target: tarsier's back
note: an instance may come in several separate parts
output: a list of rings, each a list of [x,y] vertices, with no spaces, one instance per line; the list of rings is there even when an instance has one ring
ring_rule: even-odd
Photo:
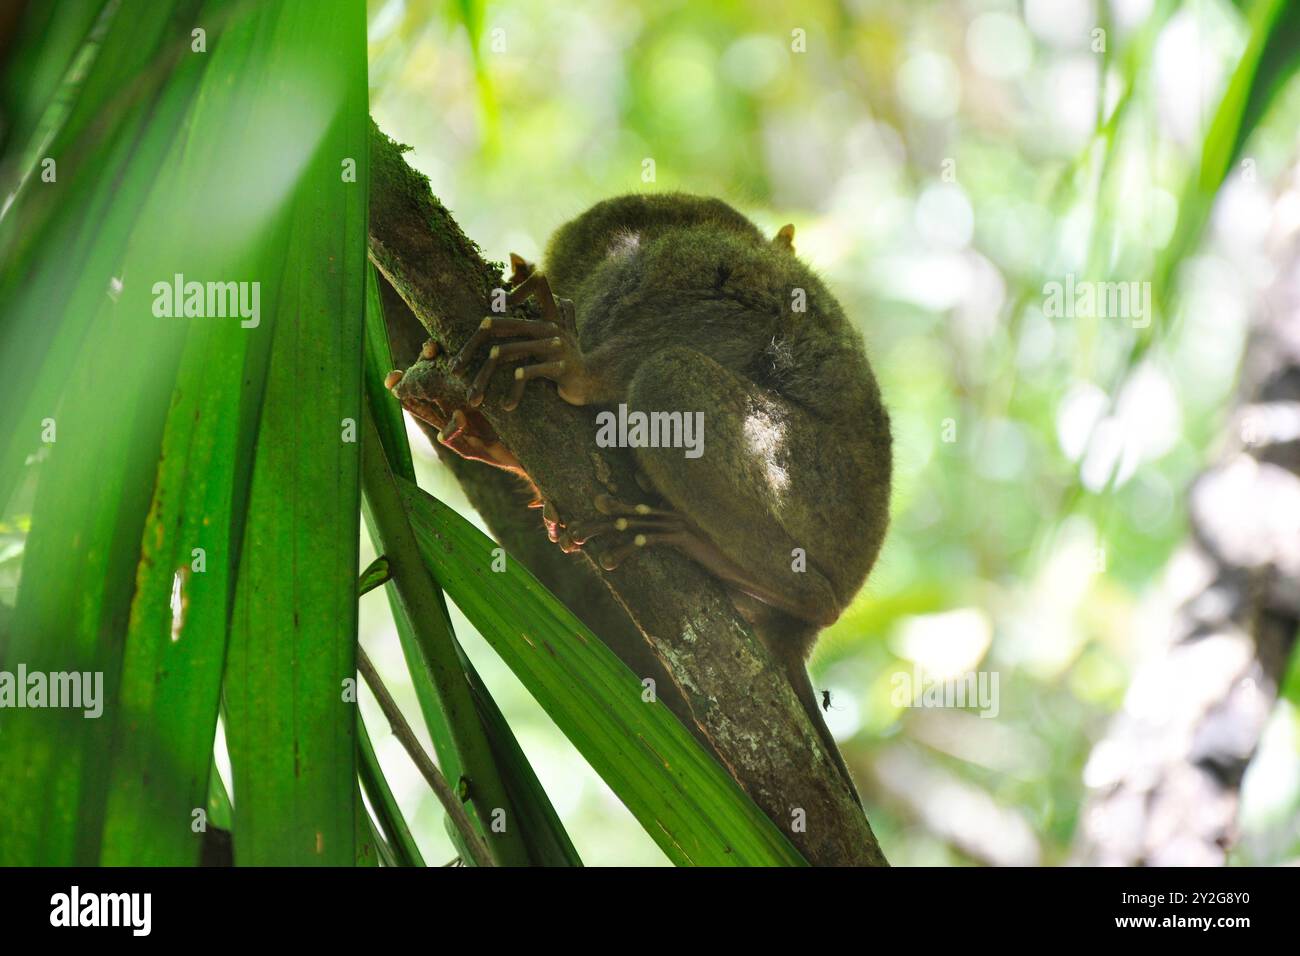
[[[557,231],[547,249],[545,270],[556,293],[574,299],[580,344],[628,388],[623,398],[631,410],[704,412],[706,451],[696,460],[671,449],[637,449],[636,454],[658,493],[694,519],[726,559],[759,576],[732,584],[740,591],[790,616],[800,656],[819,628],[833,620],[852,599],[874,562],[887,525],[891,462],[889,423],[860,338],[824,285],[795,254],[789,230],[768,240],[748,219],[720,200],[679,194],[628,195],[601,202]]]

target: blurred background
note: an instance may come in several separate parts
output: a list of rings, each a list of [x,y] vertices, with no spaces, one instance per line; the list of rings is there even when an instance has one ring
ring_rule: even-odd
[[[1133,687],[1136,676],[1166,660],[1180,605],[1201,580],[1188,554],[1188,485],[1221,454],[1231,429],[1246,337],[1272,283],[1294,265],[1285,243],[1300,223],[1296,165],[1300,90],[1285,84],[1233,154],[1225,183],[1197,210],[1196,180],[1217,145],[1216,111],[1257,29],[1249,8],[1220,0],[1003,0],[684,3],[370,0],[371,111],[384,132],[414,147],[410,160],[489,258],[540,257],[549,233],[596,201],[623,192],[680,190],[722,197],[770,232],[793,221],[798,253],[819,271],[862,333],[894,421],[896,455],[892,529],[877,568],[852,607],[821,639],[811,665],[815,687],[831,692],[826,717],[857,778],[880,844],[893,864],[1063,864],[1085,858],[1086,816],[1119,774],[1103,746],[1122,712],[1142,711],[1156,728],[1176,725],[1177,694]],[[458,631],[588,864],[665,863],[662,854],[462,617]],[[1231,782],[1232,863],[1286,863],[1300,854],[1300,675],[1289,665],[1247,730],[1249,770]],[[429,863],[454,857],[437,805],[391,736],[375,745]],[[1075,280],[1126,282],[1153,298],[1146,314],[1061,314],[1048,291]],[[376,590],[361,601],[363,642],[405,707],[417,713],[384,597]],[[902,681],[941,680],[976,673],[997,679],[993,707],[910,707],[896,692]],[[468,505],[419,432],[411,430],[425,487],[471,516]],[[1128,769],[1167,766],[1169,754],[1130,746]],[[384,722],[367,698],[372,727]]]

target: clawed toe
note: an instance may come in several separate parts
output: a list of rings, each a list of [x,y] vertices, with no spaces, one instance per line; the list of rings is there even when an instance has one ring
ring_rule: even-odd
[[[493,346],[473,382],[468,393],[468,402],[473,408],[481,404],[485,396],[487,386],[498,367],[503,363],[526,357],[552,358],[563,354],[563,341],[559,336],[546,339],[529,340]],[[511,411],[518,401],[512,394],[512,400],[503,406]],[[515,374],[517,379],[522,370],[518,369]]]
[[[600,560],[601,567],[608,572],[614,572],[630,556],[650,543],[649,537],[644,534],[637,534],[629,541],[605,553]]]
[[[597,494],[593,503],[597,511],[604,515],[632,518],[647,522],[659,522],[667,520],[680,521],[680,516],[674,511],[654,507],[645,503],[628,504],[607,494]]]
[[[466,414],[462,409],[455,409],[449,418],[439,430],[437,438],[441,443],[450,445],[465,432],[468,425]]]
[[[598,564],[607,571],[613,571],[639,549],[659,543],[673,543],[686,529],[686,522],[675,512],[642,503],[628,504],[606,494],[600,494],[592,501],[599,517],[565,524],[548,501],[541,504],[549,538],[567,552],[581,548],[592,539],[615,537],[614,541],[598,558]]]

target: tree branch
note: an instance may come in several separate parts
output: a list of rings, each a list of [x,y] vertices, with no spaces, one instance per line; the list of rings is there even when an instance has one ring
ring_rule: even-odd
[[[421,745],[364,650],[358,645],[357,652],[358,672],[362,675],[388,721],[391,729],[454,823],[461,837],[478,866],[495,866],[495,862],[482,837],[471,822],[461,801]]]
[[[719,583],[693,562],[670,549],[652,548],[637,555],[603,579],[664,665],[681,694],[685,708],[731,774],[813,865],[881,865],[885,862],[866,819],[780,668],[744,623]],[[423,326],[445,347],[454,350],[467,341],[485,314],[492,290],[503,285],[499,266],[488,263],[430,191],[428,181],[405,164],[401,147],[373,128],[371,162],[370,257]],[[627,499],[639,494],[630,457],[597,449],[591,412],[564,403],[551,387],[529,388],[516,411],[504,412],[499,398],[508,392],[509,372],[503,369],[493,381],[481,411],[542,492],[570,522],[597,518],[593,503],[600,492]],[[463,398],[464,386],[447,373],[441,358],[417,362],[408,370]],[[461,478],[478,472],[463,467]]]

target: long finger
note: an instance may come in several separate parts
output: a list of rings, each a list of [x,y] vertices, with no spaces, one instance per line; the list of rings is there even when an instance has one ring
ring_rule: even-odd
[[[516,336],[528,338],[544,338],[556,336],[561,331],[557,323],[533,320],[484,317],[478,328],[457,354],[450,364],[451,371],[456,372],[462,369],[489,338]]]
[[[541,357],[556,355],[562,347],[562,339],[558,337],[548,339],[541,339],[494,346],[490,349],[488,357],[476,377],[467,395],[467,400],[471,407],[477,407],[483,400],[488,383],[500,364],[522,357]]]
[[[563,374],[567,364],[562,360],[519,367],[515,371],[515,380],[509,399],[503,404],[503,408],[508,411],[514,410],[522,398],[527,382],[535,378],[542,377],[555,379]]]

